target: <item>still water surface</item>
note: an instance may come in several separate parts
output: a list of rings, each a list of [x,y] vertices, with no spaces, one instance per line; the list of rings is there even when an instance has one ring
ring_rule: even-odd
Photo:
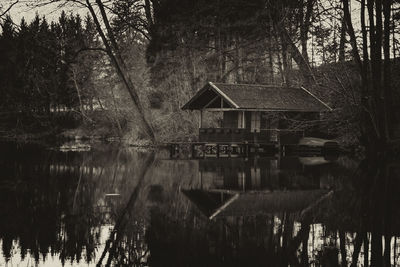
[[[349,266],[399,266],[400,221],[400,163],[382,160],[359,161],[345,157],[273,157],[205,159],[170,159],[166,151],[149,152],[103,145],[86,152],[62,152],[37,145],[20,145],[1,143],[0,152],[0,266],[93,266],[99,265],[122,266]]]

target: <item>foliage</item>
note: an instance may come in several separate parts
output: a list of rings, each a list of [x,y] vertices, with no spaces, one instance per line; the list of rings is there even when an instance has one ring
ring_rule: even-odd
[[[84,126],[91,130],[101,127],[107,121],[107,129],[114,135],[134,141],[146,138],[146,131],[154,130],[159,142],[195,137],[198,120],[196,114],[181,110],[182,105],[200,88],[208,81],[233,83],[303,85],[334,108],[334,112],[324,117],[321,124],[331,136],[350,136],[351,143],[360,137],[360,113],[363,108],[360,91],[360,75],[349,62],[353,59],[352,49],[354,45],[344,18],[344,6],[342,1],[300,0],[296,1],[222,0],[218,1],[202,0],[197,1],[155,0],[117,0],[112,2],[89,1],[91,7],[100,10],[105,7],[109,12],[109,22],[104,20],[104,14],[98,15],[99,26],[88,17],[83,20],[78,16],[67,16],[63,13],[57,22],[48,23],[45,18],[36,17],[30,24],[22,21],[17,29],[9,17],[3,20],[0,49],[4,51],[0,65],[1,73],[5,75],[0,84],[5,100],[0,103],[0,109],[36,115],[44,114],[51,119],[57,111],[68,109],[80,116]],[[398,11],[393,9],[392,24],[393,58],[396,54],[398,24]],[[83,4],[83,1],[59,1],[61,7],[73,2]],[[148,129],[140,125],[150,120]],[[103,115],[94,114],[92,110],[101,110]],[[52,119],[40,120],[44,125]],[[358,39],[361,32],[356,30],[355,34]],[[355,45],[360,49],[363,43],[359,42]],[[392,76],[392,84],[397,84],[396,79]],[[210,123],[218,123],[215,117]]]
[[[1,54],[0,69],[2,77],[0,81],[0,88],[3,99],[0,104],[0,111],[5,112],[28,114],[33,117],[41,115],[48,117],[43,123],[49,121],[58,112],[76,108],[80,105],[78,99],[80,96],[85,103],[93,98],[88,89],[79,96],[76,86],[83,87],[84,83],[88,83],[91,70],[80,68],[80,77],[72,81],[75,73],[75,66],[83,61],[89,61],[84,66],[90,66],[94,59],[87,56],[79,57],[78,52],[85,48],[94,36],[90,33],[91,21],[86,19],[85,29],[79,16],[67,16],[63,11],[58,22],[48,23],[45,17],[41,18],[37,15],[29,24],[22,18],[18,30],[9,16],[2,25],[3,31],[0,37],[0,44]]]

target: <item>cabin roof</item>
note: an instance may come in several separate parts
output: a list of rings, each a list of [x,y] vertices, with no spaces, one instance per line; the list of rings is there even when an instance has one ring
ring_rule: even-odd
[[[208,82],[205,86],[194,95],[181,109],[191,110],[214,109],[238,109],[245,110],[286,111],[315,112],[330,111],[331,109],[328,105],[311,93],[302,87],[294,87],[276,86],[249,84],[234,84],[216,83]]]

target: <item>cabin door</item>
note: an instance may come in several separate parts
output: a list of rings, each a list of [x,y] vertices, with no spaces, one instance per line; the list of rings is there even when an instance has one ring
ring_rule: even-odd
[[[251,112],[251,132],[260,132],[260,121],[261,115],[260,117],[260,112]]]

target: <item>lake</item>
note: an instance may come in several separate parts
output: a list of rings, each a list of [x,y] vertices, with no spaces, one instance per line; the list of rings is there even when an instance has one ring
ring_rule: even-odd
[[[99,265],[122,266],[344,266],[350,265],[361,266],[399,265],[400,211],[397,206],[400,199],[400,164],[392,159],[358,160],[348,156],[279,156],[243,158],[170,159],[168,150],[148,151],[110,145],[95,145],[88,151],[63,151],[37,144],[0,143],[0,266],[93,266]]]

